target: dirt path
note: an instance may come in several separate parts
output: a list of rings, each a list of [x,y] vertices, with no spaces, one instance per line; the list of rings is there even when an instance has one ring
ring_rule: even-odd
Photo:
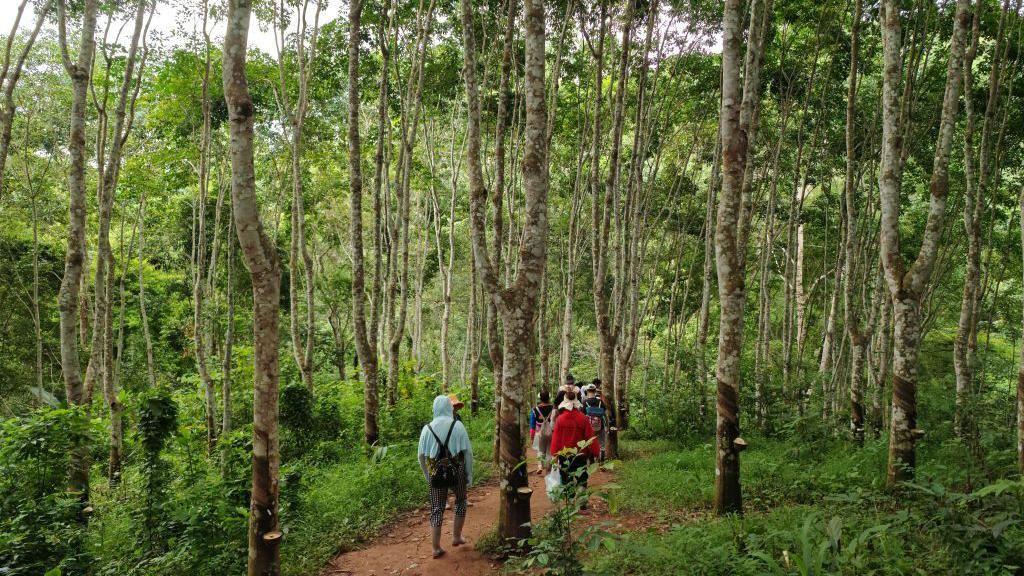
[[[439,559],[432,559],[427,511],[424,507],[403,516],[365,548],[336,556],[322,573],[322,576],[448,576],[456,574],[462,576],[478,576],[496,573],[501,566],[475,549],[474,545],[485,535],[494,529],[498,513],[499,497],[497,483],[490,483],[470,490],[469,497],[470,506],[464,531],[468,544],[460,547],[451,547],[452,510],[445,513],[442,543],[448,554]],[[546,495],[542,476],[535,473],[530,475],[530,484],[534,491],[531,503],[534,519],[546,514],[552,509],[552,503]],[[591,480],[591,486],[598,486],[611,480],[611,473],[601,470]],[[592,498],[593,509],[588,516],[600,516],[607,510],[597,502],[597,498]]]

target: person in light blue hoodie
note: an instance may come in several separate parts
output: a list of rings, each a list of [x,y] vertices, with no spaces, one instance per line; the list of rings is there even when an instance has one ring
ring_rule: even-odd
[[[467,542],[461,535],[467,512],[467,487],[473,483],[473,454],[469,436],[463,424],[453,418],[454,411],[449,396],[439,395],[433,401],[433,420],[422,428],[418,449],[418,459],[429,488],[430,519],[433,553],[435,560],[446,553],[440,545],[441,527],[449,489],[453,489],[455,496],[455,515],[452,546],[460,546]],[[454,477],[447,482],[443,479],[448,472]]]

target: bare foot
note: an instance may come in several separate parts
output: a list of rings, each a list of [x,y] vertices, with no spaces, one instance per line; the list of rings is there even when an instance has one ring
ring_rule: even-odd
[[[446,551],[443,549],[438,548],[440,549],[435,549],[433,552],[433,559],[438,559],[445,555]]]
[[[452,542],[452,545],[456,547],[467,544],[467,540],[464,538],[460,537],[458,538],[454,538]]]

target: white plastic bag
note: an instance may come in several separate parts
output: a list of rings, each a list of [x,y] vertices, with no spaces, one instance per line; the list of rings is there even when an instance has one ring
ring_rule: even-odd
[[[553,501],[557,501],[560,493],[562,484],[560,472],[556,466],[552,466],[551,470],[545,477],[546,491],[549,498]]]

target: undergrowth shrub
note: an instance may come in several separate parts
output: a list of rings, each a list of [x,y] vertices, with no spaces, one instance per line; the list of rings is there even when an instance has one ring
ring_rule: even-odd
[[[90,561],[82,543],[85,527],[80,518],[82,507],[78,495],[67,492],[71,447],[90,441],[93,435],[90,422],[83,410],[62,407],[56,408],[39,408],[23,417],[0,421],[0,560],[1,572],[6,575],[38,575],[60,566],[65,574],[81,572]]]

